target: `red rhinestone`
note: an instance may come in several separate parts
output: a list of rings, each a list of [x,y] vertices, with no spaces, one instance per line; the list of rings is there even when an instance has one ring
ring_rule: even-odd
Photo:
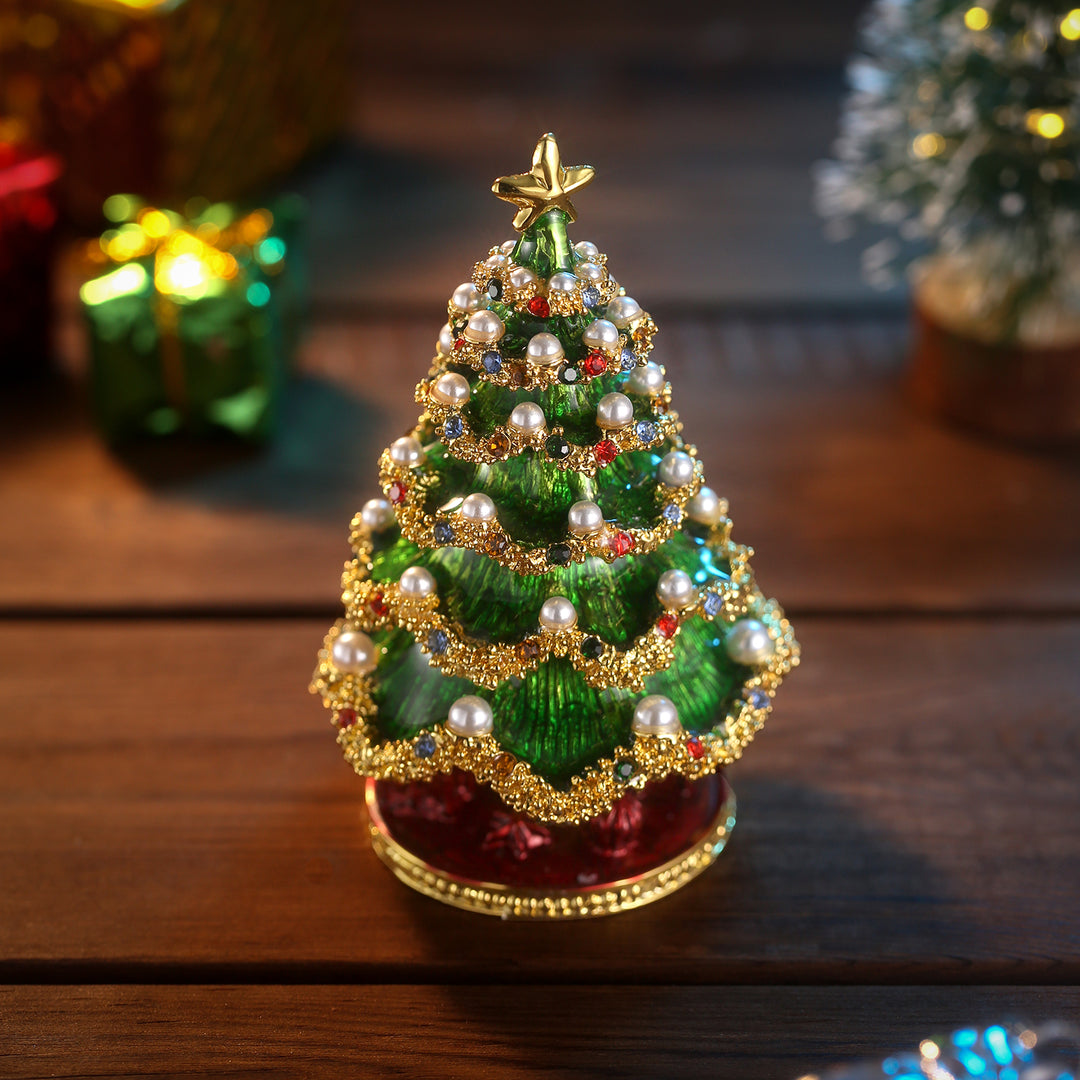
[[[382,591],[377,591],[370,597],[368,606],[373,613],[378,617],[384,617],[388,612],[388,608],[384,599],[384,595]]]
[[[458,338],[454,343],[453,347],[455,351],[459,351],[465,346],[465,342],[464,338]]]
[[[540,318],[548,318],[550,314],[550,307],[548,302],[544,297],[536,296],[529,300],[527,304],[527,310],[533,315]]]
[[[391,502],[396,505],[401,504],[405,499],[407,491],[407,486],[399,482],[395,481],[390,486],[388,490],[388,496]]]
[[[616,555],[620,557],[625,555],[633,548],[634,544],[633,539],[629,533],[620,530],[614,533],[609,540],[609,546]]]
[[[657,631],[664,639],[670,639],[675,633],[679,625],[679,620],[677,615],[671,612],[667,612],[658,619],[656,626]]]
[[[356,721],[356,712],[352,709],[342,709],[337,714],[339,725],[342,728],[350,726]]]
[[[618,448],[614,442],[608,439],[604,439],[597,443],[594,449],[594,454],[597,461],[603,466],[610,464],[618,455]]]
[[[705,748],[700,739],[696,736],[692,736],[686,740],[687,750],[694,759],[701,759],[705,753]]]
[[[594,350],[588,354],[582,364],[582,368],[587,375],[591,377],[596,377],[604,373],[607,367],[608,360],[603,353],[598,350]]]

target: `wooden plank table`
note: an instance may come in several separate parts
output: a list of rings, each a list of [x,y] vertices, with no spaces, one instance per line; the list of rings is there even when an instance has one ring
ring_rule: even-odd
[[[835,1062],[883,1052],[967,1021],[1080,1016],[1080,684],[1080,468],[1076,458],[1007,448],[942,428],[908,411],[897,388],[906,332],[901,311],[867,299],[854,250],[823,245],[806,178],[834,134],[839,74],[858,0],[820,10],[789,0],[776,6],[613,19],[606,7],[574,11],[581,42],[603,41],[582,73],[572,49],[538,82],[518,71],[533,10],[502,10],[483,30],[405,5],[367,22],[354,142],[308,175],[316,316],[278,442],[261,455],[219,448],[108,453],[89,428],[81,395],[58,387],[0,396],[0,1076],[383,1076],[457,1078],[560,1076],[792,1080]],[[487,246],[509,235],[486,192],[492,176],[524,165],[535,137],[550,124],[571,160],[591,156],[601,180],[580,198],[581,235],[601,241],[617,275],[659,319],[657,350],[714,487],[730,499],[736,539],[755,545],[758,580],[792,614],[805,653],[765,730],[730,774],[741,805],[732,843],[708,875],[656,906],[584,926],[502,923],[448,909],[403,889],[378,863],[364,840],[360,783],[340,760],[325,714],[305,689],[325,627],[336,616],[348,518],[375,490],[376,454],[414,420],[413,384],[427,368],[445,297]],[[64,356],[80,368],[70,282]]]
[[[414,417],[410,388],[426,361],[432,328],[410,319],[324,320],[310,339],[287,433],[265,456],[114,457],[94,440],[77,398],[11,404],[0,479],[0,881],[0,1075],[294,1075],[305,1072],[416,1076],[701,1076],[789,1080],[829,1063],[905,1044],[947,1025],[1008,1015],[1075,1017],[1080,1009],[1080,817],[1078,477],[1074,461],[986,444],[910,415],[895,389],[904,328],[896,320],[686,316],[663,323],[662,348],[682,413],[717,486],[730,497],[738,536],[756,544],[759,579],[794,615],[806,660],[781,693],[774,718],[732,773],[741,815],[731,846],[710,874],[662,904],[587,926],[499,923],[442,907],[400,887],[367,850],[358,782],[340,761],[327,721],[304,687],[335,598],[347,516],[373,489],[375,452]]]

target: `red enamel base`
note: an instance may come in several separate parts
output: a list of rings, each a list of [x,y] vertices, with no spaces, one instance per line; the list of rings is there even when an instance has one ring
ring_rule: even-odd
[[[458,907],[509,917],[555,917],[609,914],[654,901],[681,887],[707,867],[723,848],[736,818],[734,794],[721,774],[693,782],[676,775],[625,794],[610,811],[579,826],[543,824],[509,809],[491,789],[465,772],[455,772],[425,784],[367,780],[367,801],[374,850],[400,879],[417,890]]]

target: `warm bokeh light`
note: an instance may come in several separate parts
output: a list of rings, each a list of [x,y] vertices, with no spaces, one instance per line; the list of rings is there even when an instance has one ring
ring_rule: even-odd
[[[163,259],[155,278],[159,289],[166,292],[191,294],[204,291],[209,275],[209,269],[205,262],[193,253],[184,253],[171,258]]]
[[[200,239],[209,244],[216,244],[221,234],[221,229],[216,223],[209,221],[204,221],[199,224],[196,229],[196,234]]]
[[[82,3],[92,6],[140,12],[163,12],[179,6],[184,0],[81,0]]]
[[[912,142],[912,151],[919,158],[929,158],[939,155],[944,151],[946,143],[944,139],[939,133],[929,132],[916,136]]]
[[[273,223],[273,216],[266,210],[256,210],[244,217],[237,225],[237,234],[243,242],[252,245],[256,244],[266,236]]]
[[[1060,32],[1062,36],[1068,40],[1073,41],[1080,39],[1080,8],[1070,10],[1062,19],[1060,26]]]
[[[154,277],[155,285],[159,292],[185,300],[197,300],[207,296],[221,294],[225,281],[236,277],[240,267],[231,253],[217,249],[189,232],[178,230],[170,233],[157,249]]]
[[[149,277],[145,269],[139,263],[130,263],[107,274],[86,283],[80,288],[80,297],[85,304],[92,306],[101,304],[121,296],[134,294],[142,291],[148,283]]]
[[[146,235],[138,224],[129,223],[108,234],[109,238],[105,249],[110,258],[117,262],[130,260],[148,252],[151,246]]]
[[[108,197],[103,203],[103,211],[106,218],[117,223],[129,220],[134,214],[139,204],[135,197],[125,194],[115,194]]]
[[[167,215],[159,209],[148,209],[139,216],[139,223],[147,235],[155,239],[159,239],[167,235],[171,228],[171,224]]]
[[[939,1056],[940,1050],[939,1046],[933,1040],[927,1039],[921,1042],[919,1047],[921,1055],[924,1059],[933,1060]]]
[[[1030,110],[1026,117],[1026,124],[1029,131],[1047,139],[1053,139],[1058,137],[1065,131],[1065,123],[1063,117],[1058,112],[1039,110]]]
[[[985,29],[989,26],[990,20],[989,15],[986,9],[980,6],[973,6],[967,10],[964,16],[965,25],[970,29],[976,31],[980,31]]]

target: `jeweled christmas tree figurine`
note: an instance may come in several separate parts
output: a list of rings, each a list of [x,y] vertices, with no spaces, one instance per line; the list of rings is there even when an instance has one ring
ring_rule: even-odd
[[[492,250],[453,293],[430,372],[416,387],[422,413],[413,431],[394,442],[379,459],[383,498],[369,501],[352,522],[353,558],[342,577],[346,615],[327,636],[313,685],[331,711],[346,758],[367,781],[372,837],[377,852],[407,884],[459,906],[505,915],[578,916],[617,911],[656,899],[691,879],[721,851],[734,820],[734,800],[718,769],[737,758],[764,721],[781,678],[798,661],[798,647],[778,605],[760,594],[749,566],[750,549],[732,543],[726,503],[707,486],[695,447],[684,441],[664,369],[650,360],[656,325],[609,273],[606,257],[585,240],[571,246],[566,228],[576,217],[571,195],[593,179],[592,167],[563,167],[555,137],[546,134],[536,147],[531,172],[496,180],[494,193],[519,207],[513,223],[523,235]]]

